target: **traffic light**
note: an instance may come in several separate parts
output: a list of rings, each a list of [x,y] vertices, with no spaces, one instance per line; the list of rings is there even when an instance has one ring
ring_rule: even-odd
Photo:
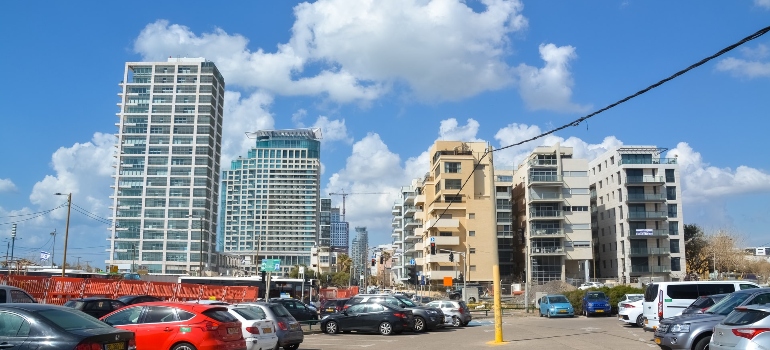
[[[266,271],[262,271],[261,274],[261,278],[262,282],[266,282]]]
[[[436,248],[435,243],[430,243],[430,253],[431,255],[435,255],[436,253]]]
[[[371,266],[376,266],[376,261],[373,257],[371,260]]]
[[[383,265],[384,263],[384,256],[382,255],[380,255],[379,261],[380,265]]]
[[[451,252],[450,250],[449,255],[448,257],[450,262],[453,262],[454,261],[454,257],[453,252]]]
[[[415,266],[409,266],[408,269],[408,283],[413,284],[411,285],[416,285],[418,284],[418,280]]]

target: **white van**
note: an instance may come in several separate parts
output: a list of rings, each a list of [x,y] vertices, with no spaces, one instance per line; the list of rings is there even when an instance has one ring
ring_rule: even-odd
[[[645,322],[644,329],[648,331],[654,331],[657,327],[661,319],[667,318],[679,315],[686,308],[700,296],[706,296],[716,294],[730,293],[740,290],[754,288],[761,288],[756,283],[745,281],[686,281],[684,282],[656,282],[648,285],[644,294],[643,315]]]

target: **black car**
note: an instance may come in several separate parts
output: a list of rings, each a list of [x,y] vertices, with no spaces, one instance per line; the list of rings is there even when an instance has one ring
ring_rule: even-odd
[[[705,312],[709,308],[721,300],[729,294],[714,294],[716,295],[704,296],[699,297],[682,312],[682,315],[693,314],[701,314]]]
[[[153,302],[164,301],[161,299],[153,296],[147,295],[128,295],[117,298],[117,300],[127,305],[131,305],[141,303],[149,302]]]
[[[297,321],[301,321],[318,320],[319,318],[318,312],[308,307],[303,303],[297,299],[287,298],[274,298],[269,301],[275,303],[279,303],[285,307],[289,312]]]
[[[5,348],[24,349],[28,348],[63,349],[88,348],[127,350],[135,347],[134,333],[129,331],[114,328],[80,311],[67,307],[48,304],[26,303],[0,304],[0,347]]]
[[[445,326],[444,325],[444,315],[441,309],[421,306],[402,296],[387,294],[359,294],[349,299],[346,303],[345,309],[357,304],[365,302],[373,302],[386,303],[396,307],[411,310],[414,318],[413,329],[416,332],[421,332]]]
[[[320,307],[320,312],[321,316],[328,314],[338,313],[343,310],[345,304],[350,298],[338,298],[336,299],[328,299],[323,302]]]
[[[321,322],[321,328],[323,332],[330,334],[335,334],[341,331],[378,332],[383,335],[397,334],[413,328],[411,311],[387,303],[379,302],[363,302],[351,306],[339,313],[326,315]]]
[[[79,299],[72,299],[66,302],[64,306],[79,310],[96,318],[100,318],[103,316],[126,306],[123,302],[116,300],[106,298],[92,297]]]

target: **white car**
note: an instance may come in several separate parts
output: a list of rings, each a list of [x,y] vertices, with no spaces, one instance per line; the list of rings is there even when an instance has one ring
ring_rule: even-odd
[[[604,286],[602,283],[598,282],[585,282],[587,283],[583,283],[580,287],[577,288],[580,290],[586,290],[592,288],[599,288]]]
[[[268,319],[267,316],[262,309],[255,307],[250,307],[243,305],[228,305],[228,312],[239,320],[242,325],[242,331],[246,344],[246,350],[271,350],[277,348],[278,338],[276,331],[274,322]]]
[[[644,325],[643,306],[644,300],[642,299],[637,299],[639,300],[622,302],[619,307],[618,315],[618,319],[623,322],[641,327],[645,326]]]
[[[617,305],[618,309],[620,309],[622,304],[626,303],[630,303],[639,300],[644,299],[644,294],[625,294],[620,300]]]

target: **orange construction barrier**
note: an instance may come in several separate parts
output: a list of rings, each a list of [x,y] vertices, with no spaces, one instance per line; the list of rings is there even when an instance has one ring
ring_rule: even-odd
[[[239,303],[243,302],[247,286],[230,286],[226,288],[226,292],[225,296],[223,300],[229,303]]]
[[[177,289],[177,283],[167,282],[149,282],[149,286],[147,294],[164,300],[169,301],[173,300]]]
[[[114,298],[117,290],[117,281],[104,279],[86,279],[85,284],[82,295],[83,298],[88,297],[104,297],[112,299]]]
[[[118,297],[129,295],[143,295],[148,294],[149,282],[143,281],[120,280],[122,281],[118,281],[118,287],[115,295],[116,299]]]
[[[253,302],[257,300],[259,294],[258,293],[258,287],[245,287],[244,298],[243,302]]]
[[[221,301],[225,299],[227,288],[222,286],[216,285],[201,285],[201,290],[202,290],[200,299],[205,300],[219,300]]]
[[[6,278],[5,283],[8,285],[20,288],[26,291],[31,295],[39,302],[45,301],[46,292],[49,282],[47,277],[37,276],[33,276],[13,275]]]
[[[79,298],[82,294],[85,284],[85,280],[80,278],[58,277],[51,277],[48,286],[48,291],[45,298],[45,303],[50,304],[63,305],[67,300]]]
[[[199,300],[201,296],[201,285],[184,283],[179,283],[179,285],[175,296],[173,301],[180,301]]]

